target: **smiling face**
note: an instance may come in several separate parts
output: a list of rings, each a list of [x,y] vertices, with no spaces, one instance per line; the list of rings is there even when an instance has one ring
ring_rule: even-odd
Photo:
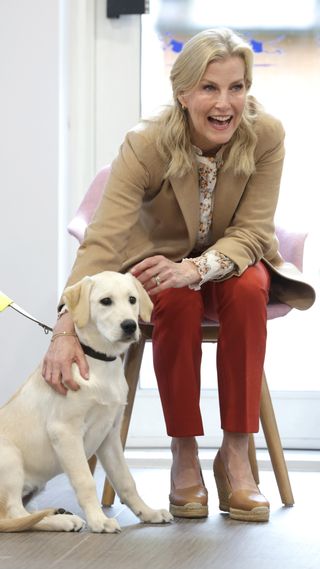
[[[215,154],[219,147],[229,141],[240,123],[246,100],[247,90],[245,76],[245,64],[242,58],[238,56],[232,56],[209,63],[199,84],[191,90],[178,96],[178,100],[187,110],[192,144],[198,147],[206,154]]]

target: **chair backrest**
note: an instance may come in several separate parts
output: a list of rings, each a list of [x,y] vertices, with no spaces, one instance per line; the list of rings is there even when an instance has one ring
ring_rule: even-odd
[[[70,222],[68,226],[68,232],[76,238],[81,243],[84,237],[85,231],[93,216],[99,204],[111,170],[111,166],[107,165],[97,173],[89,187],[74,217]],[[305,242],[307,233],[289,231],[277,225],[276,232],[279,242],[279,246],[280,252],[284,259],[292,263],[302,270],[303,266],[303,255]],[[291,310],[290,306],[280,303],[275,302],[268,305],[268,319],[276,318],[287,314]]]
[[[83,240],[86,229],[92,218],[99,204],[111,170],[111,166],[107,165],[97,173],[78,208],[75,215],[67,227],[69,233],[75,237],[81,243]]]
[[[291,262],[298,268],[302,271],[303,269],[303,257],[305,242],[307,236],[307,232],[298,232],[288,231],[282,227],[278,226],[276,228],[276,232],[279,242],[279,249],[282,256],[285,260]]]

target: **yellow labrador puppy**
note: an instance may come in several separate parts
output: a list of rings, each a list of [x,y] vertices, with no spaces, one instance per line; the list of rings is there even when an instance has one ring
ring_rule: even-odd
[[[137,493],[134,481],[125,462],[120,437],[120,427],[127,396],[127,385],[120,356],[132,342],[136,342],[139,338],[138,317],[150,322],[152,303],[140,283],[133,276],[107,271],[84,279],[65,290],[64,300],[74,320],[77,334],[87,356],[90,371],[89,380],[84,380],[80,375],[77,365],[73,364],[74,378],[81,388],[76,392],[69,391],[65,397],[58,394],[46,384],[41,375],[40,366],[20,389],[0,411],[0,531],[7,532],[29,529],[49,531],[78,531],[86,523],[78,516],[52,509],[30,513],[24,508],[23,497],[43,488],[46,482],[61,472],[66,472],[76,493],[79,503],[85,514],[89,528],[94,532],[116,532],[121,530],[116,519],[107,517],[103,512],[97,496],[95,483],[87,463],[89,457],[96,454],[121,500],[144,522],[154,523],[169,522],[173,517],[165,510],[154,510],[147,506]]]

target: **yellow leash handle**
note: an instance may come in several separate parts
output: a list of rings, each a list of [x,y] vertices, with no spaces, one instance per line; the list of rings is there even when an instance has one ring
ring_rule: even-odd
[[[6,295],[1,291],[0,292],[0,313],[13,303],[13,300],[12,300]]]

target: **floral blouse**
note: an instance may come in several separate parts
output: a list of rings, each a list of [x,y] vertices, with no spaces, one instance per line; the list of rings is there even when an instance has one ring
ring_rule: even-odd
[[[199,290],[202,284],[210,280],[217,280],[221,279],[227,275],[234,269],[235,265],[231,259],[218,251],[212,250],[209,252],[201,253],[211,245],[211,233],[212,217],[214,205],[214,193],[218,170],[223,164],[222,158],[223,146],[218,152],[215,157],[204,157],[200,148],[194,147],[198,166],[200,202],[200,215],[199,226],[196,244],[192,254],[196,255],[185,260],[193,262],[196,266],[201,278],[200,283],[189,287],[195,290]]]

